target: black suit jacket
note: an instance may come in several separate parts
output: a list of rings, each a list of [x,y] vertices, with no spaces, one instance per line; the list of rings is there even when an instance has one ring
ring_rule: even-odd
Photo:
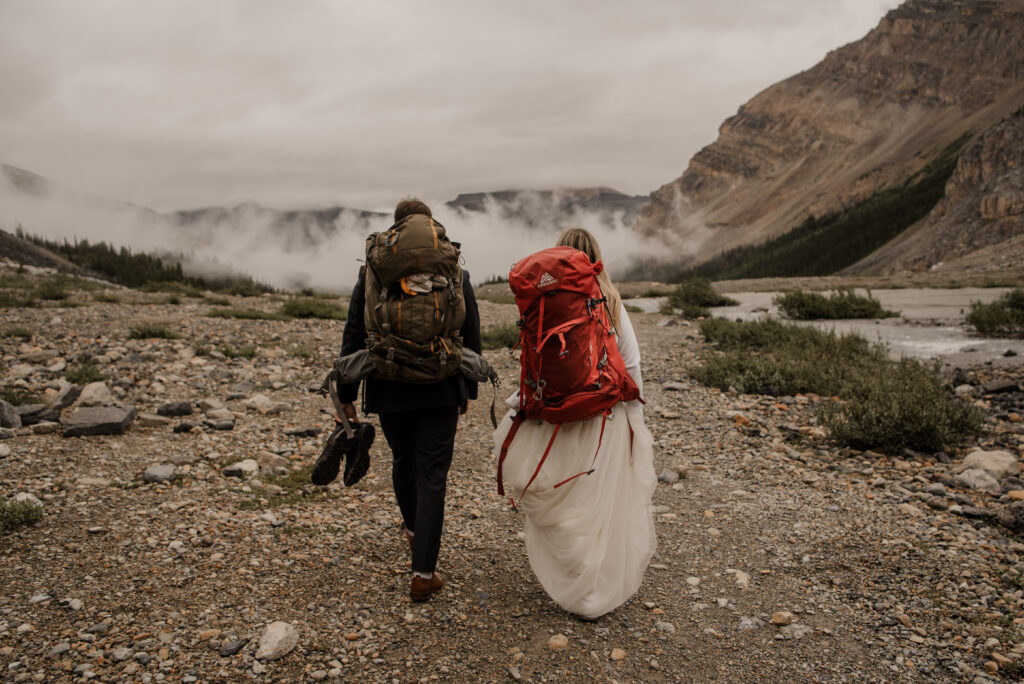
[[[478,391],[477,383],[468,381],[460,374],[456,374],[440,382],[429,384],[419,384],[366,379],[364,389],[364,404],[366,413],[391,413],[439,407],[458,406],[470,399],[476,399]],[[346,355],[365,348],[367,336],[364,319],[365,287],[362,268],[352,293],[342,339],[341,356]],[[482,353],[479,311],[468,271],[463,270],[463,292],[466,308],[466,316],[460,332],[464,346],[477,352]],[[339,399],[343,402],[354,402],[358,394],[359,383],[338,386]]]

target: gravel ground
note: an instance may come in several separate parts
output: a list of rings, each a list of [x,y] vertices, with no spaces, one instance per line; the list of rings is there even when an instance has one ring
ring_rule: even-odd
[[[580,682],[894,681],[959,682],[1011,680],[1024,650],[1024,544],[991,520],[1024,490],[1016,472],[1024,447],[1020,386],[986,394],[996,380],[1024,381],[1021,369],[963,371],[963,391],[990,409],[993,432],[956,453],[894,459],[836,449],[814,422],[817,397],[772,398],[719,392],[692,383],[685,374],[702,346],[695,329],[654,314],[632,315],[643,352],[648,421],[656,438],[656,469],[662,476],[653,501],[660,546],[636,597],[596,622],[565,614],[545,596],[529,570],[518,515],[496,494],[488,412],[491,390],[487,387],[459,426],[440,564],[449,584],[424,605],[408,601],[409,559],[390,485],[389,457],[379,436],[368,476],[354,488],[301,486],[304,471],[317,456],[329,422],[324,401],[308,392],[339,346],[341,323],[325,321],[244,321],[201,317],[210,306],[189,299],[182,305],[102,304],[66,309],[3,309],[4,323],[33,329],[33,339],[2,338],[4,381],[55,394],[54,367],[97,359],[117,399],[148,415],[167,402],[222,404],[233,414],[234,430],[213,430],[198,413],[148,427],[141,416],[123,435],[65,438],[39,427],[17,429],[0,443],[0,497],[27,491],[43,502],[42,522],[0,535],[0,670],[3,681],[127,681]],[[977,446],[1011,453],[1014,463],[987,489],[973,489],[957,476],[961,460]],[[295,627],[298,644],[280,659],[254,658],[262,634],[276,620]],[[174,322],[179,340],[127,340],[129,327],[140,321]],[[517,361],[500,351],[487,353],[505,380],[499,402],[517,377]],[[194,355],[195,349],[251,345],[260,351],[253,359]],[[516,318],[513,306],[483,301],[484,326]],[[176,478],[166,483],[143,483],[145,468],[173,464]],[[233,478],[229,465],[255,458],[261,471]],[[190,431],[174,432],[185,420],[197,423]]]

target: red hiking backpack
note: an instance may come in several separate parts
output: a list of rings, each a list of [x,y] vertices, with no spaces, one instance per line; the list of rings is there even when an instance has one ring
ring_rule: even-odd
[[[522,492],[523,497],[539,472],[552,446],[561,424],[603,415],[598,451],[608,413],[616,403],[639,398],[639,388],[627,372],[616,341],[605,302],[596,277],[603,269],[602,262],[591,263],[586,254],[571,247],[562,246],[542,250],[514,264],[509,275],[509,282],[521,315],[519,346],[521,350],[520,408],[502,446],[498,466],[498,492],[503,496],[502,467],[508,450],[523,420],[540,418],[557,426],[533,475]],[[558,483],[556,487],[593,470],[593,461],[590,470]]]

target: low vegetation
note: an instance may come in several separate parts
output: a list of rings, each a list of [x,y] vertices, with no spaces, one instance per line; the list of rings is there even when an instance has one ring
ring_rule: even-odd
[[[218,351],[229,359],[239,358],[252,359],[258,355],[258,349],[253,345],[247,345],[236,348],[230,345],[223,345]]]
[[[492,326],[482,332],[482,347],[489,350],[507,348],[511,348],[520,340],[520,329],[518,325],[514,323],[509,323]]]
[[[0,533],[7,532],[17,527],[36,523],[42,519],[42,509],[39,504],[31,501],[0,500]]]
[[[31,338],[33,335],[33,331],[29,328],[22,326],[14,326],[4,329],[0,335],[1,337],[8,338],[16,337],[25,338]]]
[[[971,309],[966,318],[967,324],[980,334],[992,336],[1024,338],[1024,289],[1018,288],[1005,294],[994,302],[987,304],[976,302],[971,305]]]
[[[703,278],[692,278],[679,283],[675,289],[669,294],[665,303],[662,308],[662,313],[679,315],[686,319],[705,318],[710,316],[709,307],[730,306],[738,304],[735,300],[722,295],[713,289],[710,280]]]
[[[44,403],[41,397],[22,388],[6,386],[0,389],[0,399],[12,405],[17,406]]]
[[[315,487],[310,484],[310,474],[312,470],[312,464],[282,475],[263,478],[266,484],[273,484],[282,488],[283,493],[275,495],[256,494],[253,498],[240,502],[239,507],[245,510],[261,510],[274,507],[299,505],[304,501],[310,502],[336,496],[332,491],[324,487]]]
[[[211,309],[204,315],[215,318],[229,318],[247,320],[283,320],[285,317],[278,313],[268,312],[245,308],[231,307]]]
[[[828,296],[819,293],[800,290],[786,292],[776,297],[773,301],[782,314],[790,318],[800,320],[824,320],[880,318],[899,316],[897,312],[884,309],[878,300],[868,292],[866,296],[856,294],[851,288],[838,289]]]
[[[68,368],[64,373],[65,379],[72,383],[83,385],[95,382],[106,380],[108,375],[102,372],[97,364],[89,363],[83,363]]]
[[[140,323],[133,326],[130,330],[129,335],[129,339],[178,339],[182,336],[169,328],[166,324],[156,323]]]
[[[933,452],[976,436],[982,431],[983,413],[955,397],[936,372],[912,360],[890,361],[885,347],[855,335],[840,336],[812,328],[776,321],[736,322],[710,318],[701,323],[701,334],[718,349],[704,355],[703,364],[691,370],[691,376],[706,385],[748,393],[775,395],[813,394],[838,398],[836,402],[825,401],[819,417],[836,442],[859,449],[876,449],[899,454],[906,447]]]
[[[333,320],[345,320],[348,311],[334,300],[317,297],[296,297],[285,302],[279,310],[280,316],[288,318],[311,318]]]

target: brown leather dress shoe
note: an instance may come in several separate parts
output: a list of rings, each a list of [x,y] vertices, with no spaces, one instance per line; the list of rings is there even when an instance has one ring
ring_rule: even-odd
[[[444,585],[444,579],[439,573],[434,572],[429,580],[415,575],[412,578],[410,588],[410,598],[416,602],[427,600],[432,595],[440,590]]]

